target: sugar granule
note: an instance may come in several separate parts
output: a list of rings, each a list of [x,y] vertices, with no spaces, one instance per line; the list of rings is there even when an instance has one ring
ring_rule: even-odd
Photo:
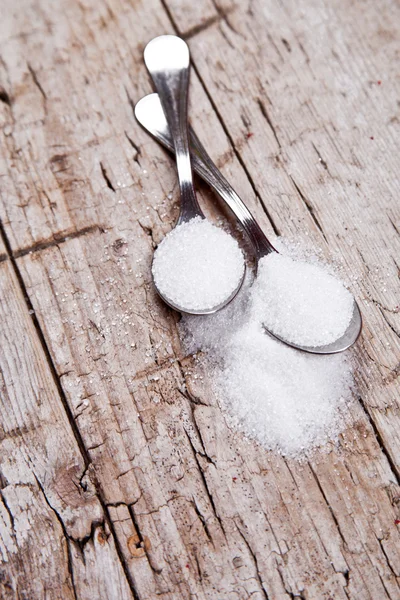
[[[277,341],[266,334],[263,325],[263,314],[260,310],[259,301],[260,286],[247,280],[241,292],[230,305],[217,313],[206,317],[186,316],[181,320],[180,331],[185,351],[193,353],[201,349],[216,395],[231,427],[244,433],[246,437],[254,439],[266,448],[294,458],[304,457],[314,449],[336,439],[344,427],[347,406],[351,399],[353,381],[351,360],[348,354],[325,356],[307,354],[293,349]]]
[[[252,294],[254,310],[258,313],[258,317],[270,331],[291,342],[309,346],[319,346],[328,344],[337,340],[345,333],[353,314],[354,302],[353,297],[340,281],[319,264],[295,260],[281,254],[274,254],[263,257],[259,264],[258,273]]]
[[[202,311],[218,306],[230,297],[237,288],[243,276],[244,270],[244,258],[236,240],[220,228],[215,226],[207,220],[197,217],[172,230],[163,240],[158,247],[154,255],[152,270],[155,283],[162,295],[174,305],[188,311]]]

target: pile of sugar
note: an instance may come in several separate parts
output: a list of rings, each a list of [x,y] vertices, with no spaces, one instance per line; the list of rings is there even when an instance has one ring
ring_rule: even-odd
[[[343,429],[346,415],[345,409],[351,400],[353,382],[351,361],[348,355],[343,354],[327,356],[307,354],[293,349],[277,341],[265,333],[263,322],[265,315],[260,309],[260,298],[261,286],[246,281],[241,292],[230,305],[218,313],[205,317],[185,316],[181,321],[180,332],[185,350],[190,353],[203,352],[197,360],[205,361],[215,391],[231,427],[244,433],[246,437],[257,440],[263,446],[287,456],[300,458],[306,456],[315,448],[335,440]]]
[[[341,282],[318,264],[295,260],[281,254],[274,253],[263,258],[259,263],[257,279],[252,292],[254,307],[259,313],[259,318],[271,332],[286,340],[306,346],[322,346],[338,340],[345,332],[352,318],[354,305],[353,297]]]
[[[175,306],[187,311],[204,311],[222,304],[234,293],[242,280],[245,266],[243,255],[236,240],[220,228],[213,225],[207,220],[197,217],[172,230],[163,240],[158,247],[154,255],[152,271],[156,286],[160,293]]]

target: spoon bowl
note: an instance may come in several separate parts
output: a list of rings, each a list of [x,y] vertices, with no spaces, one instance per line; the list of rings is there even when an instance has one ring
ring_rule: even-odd
[[[237,295],[242,287],[245,277],[243,276],[240,280],[237,287],[233,291],[225,300],[212,308],[208,309],[201,310],[193,309],[188,310],[188,309],[172,301],[159,290],[155,282],[154,283],[156,289],[158,294],[162,299],[164,303],[174,310],[179,312],[183,314],[188,314],[198,316],[206,315],[210,315],[215,313],[222,309],[234,299]]]
[[[260,258],[277,251],[269,241],[244,203],[210,158],[194,131],[189,127],[190,150],[193,168],[203,180],[207,182],[229,207],[235,215],[247,235],[252,246],[256,262],[256,269]],[[165,147],[173,152],[174,146],[167,120],[163,111],[163,107],[157,94],[151,94],[141,99],[135,106],[135,116],[143,128]],[[352,317],[344,334],[334,342],[321,346],[310,346],[298,344],[283,338],[265,327],[266,332],[276,339],[294,348],[308,353],[324,355],[340,353],[352,346],[360,336],[362,325],[362,319],[359,307],[355,299]]]
[[[322,346],[312,346],[297,344],[296,343],[285,339],[264,326],[266,333],[275,339],[298,350],[313,354],[325,355],[338,354],[350,348],[358,339],[361,333],[362,327],[362,316],[357,302],[354,299],[353,311],[351,319],[345,333],[339,338],[333,342]]]

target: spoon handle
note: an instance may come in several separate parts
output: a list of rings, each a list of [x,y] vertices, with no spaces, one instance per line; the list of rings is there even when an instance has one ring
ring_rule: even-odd
[[[144,51],[144,60],[147,68],[152,78],[160,99],[168,124],[176,157],[176,161],[181,195],[181,206],[178,224],[185,222],[197,216],[204,216],[200,208],[194,191],[188,134],[188,95],[190,60],[189,49],[186,43],[181,38],[171,35],[164,35],[153,39],[147,45]]]
[[[255,256],[257,260],[275,250],[244,203],[211,159],[193,130],[189,127],[190,146],[193,168],[220,196],[233,212],[247,234],[253,247]],[[171,151],[174,151],[174,145],[168,124],[158,95],[154,93],[144,97],[135,105],[135,115],[140,124],[163,145]]]
[[[254,217],[234,189],[209,156],[199,139],[191,127],[189,131],[190,139],[190,148],[192,156],[193,166],[196,171],[217,193],[226,203],[233,212],[247,234],[253,246],[255,255],[257,260],[270,253],[276,251],[263,232]]]

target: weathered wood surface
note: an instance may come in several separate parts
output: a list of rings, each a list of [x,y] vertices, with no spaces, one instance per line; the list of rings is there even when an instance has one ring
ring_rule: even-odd
[[[0,27],[1,145],[0,340],[0,597],[7,599],[204,599],[250,598],[400,599],[400,538],[396,519],[400,519],[399,308],[399,83],[398,76],[400,7],[394,2],[285,2],[141,1],[2,0]],[[176,330],[177,317],[156,298],[148,272],[153,248],[175,221],[178,201],[175,172],[170,158],[135,124],[131,105],[152,89],[142,61],[143,46],[154,35],[176,31],[188,39],[194,63],[191,88],[191,119],[206,146],[254,212],[267,233],[301,237],[343,263],[343,271],[362,307],[366,327],[355,354],[359,391],[339,446],[305,464],[285,460],[245,441],[229,429],[205,380],[193,378],[191,358],[183,356]],[[201,185],[201,198],[210,214],[217,214],[210,193]]]

